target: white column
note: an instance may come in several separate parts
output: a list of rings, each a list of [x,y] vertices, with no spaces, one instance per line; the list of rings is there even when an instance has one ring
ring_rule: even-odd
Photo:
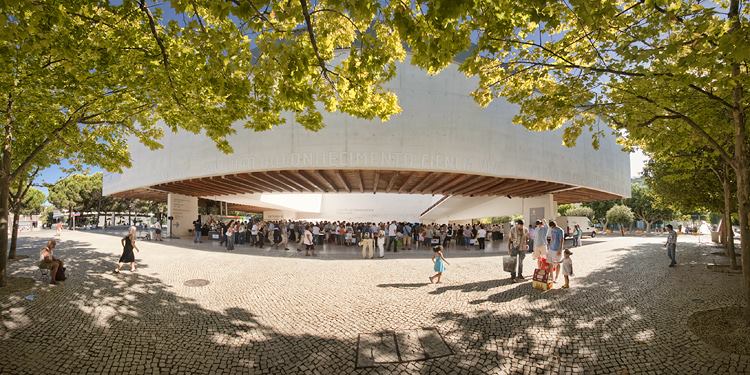
[[[189,230],[193,229],[192,222],[198,218],[198,198],[184,195],[169,193],[168,196],[168,217],[173,217],[171,224],[171,229],[172,233],[167,232],[171,236],[189,236]],[[168,220],[167,226],[169,229],[170,225]]]

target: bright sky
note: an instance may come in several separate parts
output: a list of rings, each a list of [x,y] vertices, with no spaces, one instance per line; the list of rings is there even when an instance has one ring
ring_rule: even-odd
[[[642,151],[638,150],[635,152],[630,154],[630,160],[631,178],[640,177],[643,170],[645,164],[649,159]]]

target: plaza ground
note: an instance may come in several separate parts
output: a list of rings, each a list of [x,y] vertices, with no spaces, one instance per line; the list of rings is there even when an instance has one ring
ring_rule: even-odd
[[[662,237],[606,237],[584,240],[584,246],[573,250],[575,276],[571,289],[542,292],[532,289],[530,281],[512,284],[501,268],[500,250],[506,243],[496,243],[486,252],[449,249],[445,254],[450,263],[441,285],[428,283],[432,270],[429,251],[386,253],[386,259],[361,260],[355,248],[328,248],[317,257],[306,257],[295,251],[256,249],[240,246],[228,253],[214,243],[194,244],[186,239],[155,243],[141,241],[138,272],[111,273],[122,249],[116,235],[64,231],[56,255],[65,260],[69,278],[62,286],[45,286],[36,266],[37,251],[54,232],[23,233],[18,254],[31,256],[8,265],[11,276],[35,278],[38,282],[32,289],[0,296],[0,374],[90,373],[143,374],[219,374],[223,373],[276,374],[413,373],[417,374],[596,373],[634,374],[647,373],[750,373],[750,358],[714,350],[692,334],[686,324],[692,312],[741,303],[741,275],[707,270],[706,263],[725,262],[725,258],[710,254],[720,249],[697,243],[696,237],[680,236],[678,250],[679,267],[669,268]],[[453,354],[437,358],[356,368],[359,334],[407,331],[435,327]],[[204,279],[210,283],[201,287],[185,286],[186,280]],[[533,261],[527,256],[524,273],[532,275]]]

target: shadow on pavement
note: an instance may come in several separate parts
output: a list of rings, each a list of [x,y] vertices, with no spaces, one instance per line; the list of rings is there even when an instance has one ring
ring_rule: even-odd
[[[339,339],[321,335],[281,333],[277,328],[262,324],[257,314],[239,306],[209,310],[192,299],[175,294],[171,285],[143,273],[113,275],[110,270],[117,258],[97,251],[84,242],[62,241],[58,255],[67,262],[71,277],[62,288],[42,287],[35,291],[37,299],[31,302],[16,294],[0,302],[2,322],[0,329],[0,373],[172,373],[211,374],[224,373],[273,374],[306,373],[336,374],[347,373],[487,373],[500,370],[504,373],[557,372],[616,373],[677,373],[750,371],[750,359],[733,357],[709,350],[688,333],[685,322],[688,311],[725,302],[717,293],[696,306],[691,288],[710,288],[717,278],[690,277],[688,265],[659,272],[643,272],[644,268],[667,262],[662,251],[654,251],[654,245],[635,246],[608,267],[572,281],[573,290],[539,293],[528,282],[494,294],[491,290],[508,285],[508,280],[492,280],[440,287],[434,291],[436,303],[450,291],[493,293],[485,298],[468,301],[466,310],[435,313],[435,323],[456,355],[417,363],[387,365],[371,369],[355,370],[356,331],[349,332],[351,339]],[[19,252],[30,253],[38,250],[44,240],[25,238]],[[14,265],[13,274],[32,273],[34,266],[31,261]],[[417,288],[428,283],[379,284],[382,288]],[[299,319],[320,318],[300,315]]]

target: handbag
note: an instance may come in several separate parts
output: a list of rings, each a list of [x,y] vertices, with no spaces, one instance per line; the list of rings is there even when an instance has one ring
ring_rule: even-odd
[[[516,269],[517,258],[514,256],[504,256],[503,259],[503,270],[506,272],[514,273]]]

